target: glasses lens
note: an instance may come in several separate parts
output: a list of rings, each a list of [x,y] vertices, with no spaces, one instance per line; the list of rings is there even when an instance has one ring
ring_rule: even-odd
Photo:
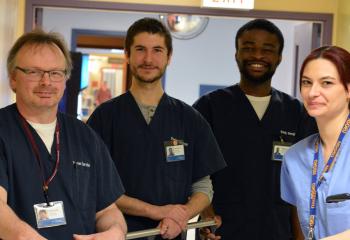
[[[64,80],[65,76],[65,72],[64,71],[54,70],[55,71],[50,71],[49,74],[51,81],[58,82]]]
[[[59,70],[45,71],[37,69],[26,69],[18,67],[15,68],[23,72],[26,76],[28,80],[33,81],[38,81],[42,80],[46,72],[47,73],[48,73],[50,80],[54,82],[59,82],[64,80],[66,76],[66,72],[63,70]]]
[[[39,70],[30,69],[26,69],[25,73],[26,73],[28,79],[32,81],[39,81],[41,78],[43,74],[43,72]]]

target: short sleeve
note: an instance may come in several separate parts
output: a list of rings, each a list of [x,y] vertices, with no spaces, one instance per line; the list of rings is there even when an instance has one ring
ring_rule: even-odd
[[[226,163],[224,159],[218,144],[212,131],[209,125],[205,119],[197,112],[197,118],[195,130],[196,134],[195,139],[195,144],[194,148],[195,154],[195,167],[194,165],[195,172],[193,182],[205,176],[210,175],[226,167]]]
[[[287,161],[288,155],[288,151],[284,157],[281,170],[281,198],[285,201],[295,206],[296,204],[296,199],[294,191],[292,178],[289,171]]]
[[[98,106],[88,119],[87,124],[101,137],[108,148],[112,147],[112,134],[110,134],[111,128],[105,126],[112,126],[114,121],[115,121],[114,118],[113,114],[115,114],[115,112],[111,109],[110,105],[105,102]],[[109,152],[113,151],[109,148]],[[115,118],[118,119],[118,117]]]
[[[107,207],[118,199],[125,191],[121,180],[117,170],[114,163],[111,158],[109,152],[107,148],[100,138],[98,142],[99,148],[99,153],[96,157],[97,175],[97,196],[98,196],[96,204],[97,211],[102,210]]]

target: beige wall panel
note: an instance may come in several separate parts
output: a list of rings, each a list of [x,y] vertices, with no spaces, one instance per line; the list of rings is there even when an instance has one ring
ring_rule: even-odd
[[[346,49],[350,52],[350,1],[348,0],[339,0],[339,9],[337,17],[338,27],[336,30],[337,32],[337,45]]]
[[[18,6],[19,4],[17,0],[0,0],[0,107],[3,107],[13,102],[13,96],[12,92],[9,87],[6,68],[6,58],[9,50],[12,45],[17,37],[18,21]]]

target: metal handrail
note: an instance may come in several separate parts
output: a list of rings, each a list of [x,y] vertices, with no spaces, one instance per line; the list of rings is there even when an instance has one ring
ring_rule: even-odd
[[[144,237],[146,237],[158,235],[160,234],[160,229],[158,228],[152,228],[154,229],[149,229],[131,232],[126,234],[126,239],[134,239]],[[201,221],[187,224],[187,230],[190,229],[206,227],[211,226],[215,226],[216,224],[214,220],[211,220],[207,221]]]

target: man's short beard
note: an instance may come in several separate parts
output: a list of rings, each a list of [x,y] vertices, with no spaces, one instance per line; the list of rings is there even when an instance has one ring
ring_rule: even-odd
[[[139,81],[143,83],[150,84],[151,84],[161,79],[162,78],[162,74],[160,77],[158,76],[157,76],[152,79],[148,80],[146,80],[141,77],[137,75],[134,75],[135,79],[137,79]]]
[[[256,83],[254,84],[259,85],[267,82],[270,81],[275,72],[271,70],[267,72],[261,76],[257,77],[253,76],[246,71],[245,68],[239,71],[241,72],[241,73],[244,78],[245,79],[252,83]]]
[[[146,79],[141,76],[137,73],[137,70],[133,71],[132,67],[131,69],[130,67],[130,71],[134,78],[138,80],[139,82],[147,84],[151,84],[158,81],[159,80],[163,77],[166,70],[166,68],[162,69],[161,68],[159,74],[154,77],[155,78],[150,79]]]
[[[267,72],[261,76],[257,77],[256,76],[252,76],[247,69],[248,64],[247,61],[240,62],[236,59],[237,64],[240,72],[244,79],[245,79],[251,83],[258,85],[263,84],[271,80],[271,79],[275,72],[276,68],[274,69],[273,70],[270,64],[269,64]]]

